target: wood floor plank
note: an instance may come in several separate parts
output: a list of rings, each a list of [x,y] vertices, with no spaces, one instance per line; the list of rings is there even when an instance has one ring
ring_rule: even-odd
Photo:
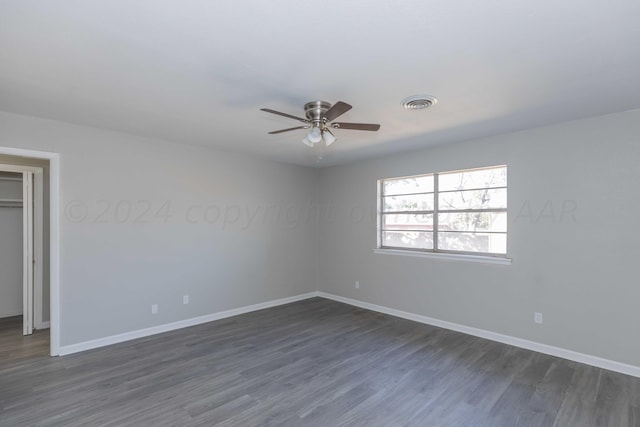
[[[34,330],[33,335],[23,336],[23,316],[12,316],[14,317],[0,318],[0,363],[7,369],[11,366],[19,367],[32,360],[40,358],[49,354],[49,329],[38,330]]]
[[[38,336],[32,349],[21,336],[1,328],[8,325],[19,326],[17,318],[0,324],[0,391],[0,426],[322,426],[467,426],[559,426],[640,426],[640,379],[414,322],[319,298],[306,300],[60,358],[47,358],[48,337]]]

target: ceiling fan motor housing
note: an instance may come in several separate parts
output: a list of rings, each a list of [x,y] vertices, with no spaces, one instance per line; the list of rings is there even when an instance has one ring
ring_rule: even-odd
[[[305,104],[304,109],[306,118],[310,121],[316,126],[320,126],[322,124],[322,118],[325,114],[331,107],[330,103],[323,101],[313,101]]]

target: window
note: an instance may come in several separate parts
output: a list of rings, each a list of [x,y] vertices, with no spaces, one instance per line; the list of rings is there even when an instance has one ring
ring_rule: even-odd
[[[500,256],[506,256],[507,240],[507,166],[496,166],[485,168],[436,173],[417,176],[384,179],[379,182],[380,201],[379,218],[379,248],[412,250],[419,251]]]

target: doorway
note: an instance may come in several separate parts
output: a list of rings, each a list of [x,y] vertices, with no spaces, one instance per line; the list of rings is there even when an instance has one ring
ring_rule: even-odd
[[[44,203],[43,191],[44,179],[44,169],[40,167],[0,163],[0,337],[3,337],[3,348],[12,348],[12,355],[35,354],[42,351],[42,342],[49,342],[48,323],[44,319],[43,309],[46,305],[43,300],[44,266],[44,229],[43,225]],[[25,339],[33,334],[38,329],[37,339]],[[14,331],[15,326],[21,326]]]
[[[28,149],[0,146],[0,163],[5,164],[45,166],[45,180],[43,188],[45,189],[45,216],[44,245],[45,249],[44,256],[44,263],[45,277],[48,282],[44,289],[43,305],[42,310],[47,310],[49,322],[43,321],[50,324],[49,334],[50,336],[49,353],[52,357],[60,354],[60,337],[61,333],[60,316],[60,211],[60,157],[58,153]]]

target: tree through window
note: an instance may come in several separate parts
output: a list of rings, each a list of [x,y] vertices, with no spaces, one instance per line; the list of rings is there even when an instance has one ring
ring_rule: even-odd
[[[446,172],[415,176],[380,180],[379,247],[439,252],[467,253],[493,255],[506,255],[507,229],[507,166],[496,166],[485,168]]]

